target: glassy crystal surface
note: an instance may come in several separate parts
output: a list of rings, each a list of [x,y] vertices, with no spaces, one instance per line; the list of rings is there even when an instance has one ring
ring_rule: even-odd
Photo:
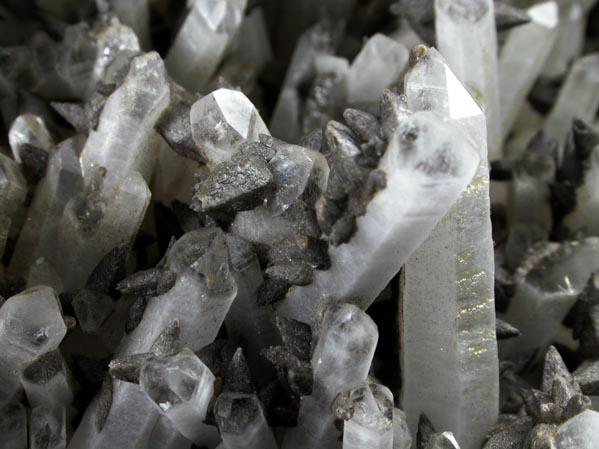
[[[339,433],[334,426],[334,417],[331,410],[331,406],[336,396],[349,388],[356,387],[366,380],[367,375],[378,337],[378,332],[375,324],[364,312],[354,305],[340,303],[330,305],[323,314],[321,325],[319,339],[312,355],[312,362],[314,377],[312,395],[303,399],[301,403],[297,427],[287,430],[282,447],[284,449],[312,447],[322,447],[333,448],[340,447]]]
[[[223,58],[225,51],[235,35],[242,21],[247,0],[196,0],[188,3],[190,9],[167,55],[165,62],[169,72],[177,82],[192,92],[203,92],[209,79]]]
[[[24,114],[17,117],[11,126],[9,133],[9,140],[14,159],[18,162],[22,162],[21,157],[21,152],[26,145],[30,145],[48,151],[53,144],[53,140],[45,124],[41,118],[32,114]]]
[[[574,233],[583,231],[589,235],[599,235],[599,224],[595,218],[599,212],[599,147],[596,147],[589,158],[587,171],[581,186],[577,190],[576,195],[577,203],[575,209],[564,220],[564,224]]]
[[[559,428],[552,443],[552,448],[557,449],[591,449],[599,445],[599,412],[588,410],[563,423]]]
[[[50,408],[67,408],[71,403],[73,399],[73,390],[67,366],[59,350],[55,350],[43,354],[23,368],[20,379],[30,404],[34,407],[40,406]]]
[[[149,2],[145,1],[135,1],[133,2],[125,0],[95,0],[100,12],[108,11],[116,14],[122,23],[130,27],[134,32],[144,49],[148,49],[150,45],[150,33],[149,29],[150,23],[150,11]]]
[[[385,88],[398,81],[400,75],[407,65],[409,54],[409,50],[399,43],[381,34],[375,34],[365,44],[361,51],[354,60],[348,72],[347,79],[348,101],[352,103],[366,103],[376,101],[382,93]]]
[[[195,102],[190,113],[193,139],[198,146],[203,157],[209,164],[214,165],[229,160],[234,153],[238,151],[243,143],[257,141],[260,134],[270,134],[255,107],[243,93],[228,89],[219,89]]]
[[[202,444],[215,445],[218,441],[216,429],[203,423],[214,391],[214,376],[195,354],[185,349],[178,354],[167,358],[158,358],[148,362],[141,370],[140,379],[140,385],[143,391],[151,398],[161,411],[184,436],[200,445]]]
[[[66,414],[64,408],[52,408],[45,406],[33,407],[30,418],[29,433],[30,449],[65,449],[67,444],[66,433]]]
[[[407,418],[404,412],[397,408],[393,408],[393,449],[409,449],[412,444],[412,437],[407,422]]]
[[[526,11],[531,19],[530,23],[512,29],[500,50],[498,71],[499,70],[501,122],[503,137],[507,136],[518,116],[518,113],[538,76],[549,56],[558,35],[558,5],[554,0],[534,5]]]
[[[438,49],[447,60],[451,69],[457,76],[486,114],[487,137],[489,150],[488,157],[492,160],[498,158],[501,153],[501,115],[499,97],[498,63],[497,56],[497,40],[494,16],[494,6],[492,0],[435,0],[435,27]]]
[[[72,305],[79,323],[84,332],[97,332],[104,321],[107,319],[114,309],[114,302],[109,296],[102,293],[88,290],[81,290],[73,295]]]
[[[27,417],[25,407],[17,402],[13,402],[0,407],[0,435],[2,435],[2,445],[8,449],[27,449]]]
[[[406,91],[409,107],[414,110],[434,110],[461,130],[460,134],[473,142],[479,154],[474,178],[425,241],[411,256],[404,268],[404,284],[400,304],[402,312],[402,341],[401,354],[403,370],[402,407],[408,416],[410,428],[415,433],[417,418],[424,412],[439,426],[453,432],[464,449],[480,446],[488,427],[497,419],[498,401],[498,372],[495,334],[493,241],[491,235],[488,165],[487,161],[485,116],[436,50],[431,49],[406,77]],[[426,324],[432,320],[438,324],[432,330]]]

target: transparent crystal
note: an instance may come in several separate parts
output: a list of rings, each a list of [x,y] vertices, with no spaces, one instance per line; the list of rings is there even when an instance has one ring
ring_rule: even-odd
[[[149,438],[147,449],[189,449],[191,442],[185,438],[166,416],[161,416],[158,420]]]
[[[552,442],[552,449],[593,449],[599,446],[599,413],[591,410],[587,410],[562,424],[559,428]]]
[[[487,161],[485,116],[436,50],[431,48],[426,55],[406,76],[405,87],[409,108],[415,111],[434,110],[460,129],[460,135],[472,142],[479,154],[474,177],[425,241],[411,256],[404,268],[404,286],[400,306],[402,321],[401,353],[403,363],[402,408],[406,413],[414,437],[418,418],[423,411],[440,428],[452,430],[464,449],[477,448],[482,442],[487,430],[497,419],[499,392],[497,350],[495,336],[494,286],[494,259],[490,217],[489,176]],[[434,322],[438,324],[432,328],[426,323]]]
[[[115,307],[113,300],[107,295],[100,292],[88,290],[80,290],[73,295],[72,305],[79,324],[85,333],[91,333],[98,332],[102,324],[111,314]]]
[[[390,390],[382,385],[370,384],[349,392],[349,398],[353,403],[353,416],[344,423],[343,438],[343,449],[360,449],[364,448],[381,449],[392,449],[394,437],[393,430],[393,396]]]
[[[121,22],[131,28],[144,49],[148,49],[151,45],[150,38],[150,9],[148,1],[110,0],[96,0],[99,11],[103,12],[107,9],[117,15]]]
[[[489,160],[497,159],[501,154],[501,115],[499,99],[499,90],[496,30],[494,16],[493,0],[435,0],[435,27],[439,51],[447,60],[451,69],[481,107],[488,119],[486,123],[489,152]]]
[[[322,297],[328,295],[351,298],[362,308],[367,308],[419,245],[430,233],[470,181],[480,160],[476,150],[465,137],[461,129],[450,123],[444,122],[440,116],[431,112],[420,112],[407,117],[402,120],[378,166],[386,175],[386,186],[368,204],[365,215],[357,218],[357,232],[347,244],[329,248],[331,268],[325,271],[315,271],[313,284],[303,287],[293,287],[285,300],[278,306],[277,314],[310,322]],[[428,198],[425,203],[420,198]]]
[[[538,76],[549,55],[558,35],[558,7],[555,1],[548,1],[531,6],[527,11],[531,19],[531,22],[510,30],[507,38],[501,49],[499,60],[500,103],[502,122],[502,129],[503,137],[507,136],[518,116],[518,113]]]
[[[599,221],[595,218],[599,216],[599,147],[596,147],[589,158],[589,165],[582,184],[576,191],[576,206],[573,212],[564,218],[564,224],[572,233],[583,232],[587,235],[599,235]]]
[[[69,407],[73,400],[73,388],[67,366],[59,350],[56,350],[45,353],[36,359],[23,368],[20,379],[26,394],[29,403],[34,407],[40,406],[53,407]]]
[[[17,162],[21,162],[21,151],[24,145],[31,145],[44,150],[48,151],[53,144],[53,140],[45,124],[41,118],[32,114],[29,113],[18,116],[12,124],[9,131],[9,141],[14,158]]]
[[[401,44],[383,35],[377,33],[369,39],[354,60],[349,70],[347,79],[348,101],[352,103],[376,103],[383,90],[399,80],[400,75],[406,67],[410,52]]]
[[[30,427],[29,431],[30,449],[66,449],[66,413],[64,407],[52,408],[43,406],[39,406],[32,409],[30,419]]]
[[[0,153],[0,216],[4,216],[10,219],[20,208],[24,201],[27,193],[27,188],[25,180],[21,172],[19,164],[12,159]]]
[[[214,445],[219,441],[215,429],[203,424],[214,389],[215,377],[196,355],[188,349],[185,349],[178,354],[167,358],[157,358],[148,362],[141,370],[140,385],[143,391],[151,398],[161,411],[184,436],[200,445],[205,444]]]
[[[192,92],[203,92],[211,76],[216,70],[224,55],[227,48],[232,41],[242,21],[247,0],[196,0],[189,3],[191,8],[180,29],[166,57],[165,62],[169,72],[177,82]]]
[[[575,61],[560,91],[558,98],[545,122],[544,129],[548,137],[557,139],[559,143],[563,143],[574,118],[591,122],[599,106],[599,53],[592,53]]]
[[[393,449],[409,449],[412,445],[412,439],[410,431],[407,422],[407,418],[404,412],[397,408],[393,408]]]
[[[166,267],[178,275],[176,283],[168,292],[150,299],[140,323],[123,341],[119,350],[119,355],[127,355],[150,352],[152,345],[164,329],[174,321],[178,321],[180,329],[180,344],[196,351],[214,340],[237,293],[237,288],[234,280],[229,271],[227,249],[223,233],[219,228],[204,228],[187,233],[176,242],[169,252]]]
[[[17,402],[14,402],[0,407],[0,434],[2,437],[2,445],[8,449],[27,449],[27,417],[25,407],[21,404]]]
[[[193,138],[200,149],[202,155],[209,164],[214,165],[229,160],[232,155],[239,150],[243,143],[257,141],[260,134],[270,135],[256,108],[242,92],[228,89],[219,89],[195,102],[190,111]]]
[[[326,189],[329,171],[329,167],[325,158],[321,153],[302,147],[294,145],[284,145],[269,162],[269,168],[273,175],[275,183],[275,189],[268,199],[268,205],[275,216],[280,215],[284,212],[298,199],[305,198],[309,204],[313,204],[323,193]]]
[[[312,355],[312,362],[314,381],[311,395],[301,401],[297,427],[287,430],[281,449],[301,449],[309,447],[340,448],[339,433],[335,428],[331,405],[339,393],[358,386],[366,380],[378,338],[377,327],[367,314],[354,305],[339,303],[330,305],[325,311],[322,319],[319,338]]]

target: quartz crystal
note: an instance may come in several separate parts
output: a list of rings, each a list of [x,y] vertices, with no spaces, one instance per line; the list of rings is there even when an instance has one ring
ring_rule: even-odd
[[[68,369],[62,356],[58,350],[53,350],[42,355],[30,363],[23,369],[20,380],[24,389],[29,403],[34,407],[41,407],[58,409],[65,409],[69,407],[73,400],[73,390]]]
[[[45,353],[56,349],[66,333],[66,327],[64,323],[59,302],[53,290],[47,287],[34,287],[10,298],[0,307],[0,340],[2,347],[0,351],[0,403],[4,403],[13,396],[19,387],[18,373],[28,362]]]
[[[25,407],[19,403],[13,402],[0,407],[0,435],[2,435],[2,444],[5,449],[27,449],[27,417]]]
[[[574,118],[590,122],[599,107],[599,53],[592,53],[575,61],[561,89],[558,97],[545,123],[544,130],[549,137],[557,139],[562,144]]]
[[[451,69],[481,107],[486,115],[487,137],[489,150],[488,155],[490,161],[501,156],[501,116],[499,94],[497,40],[494,16],[493,0],[435,0],[435,27],[438,49],[447,60]]]
[[[512,29],[501,49],[499,60],[499,71],[501,123],[503,137],[507,136],[518,116],[518,112],[524,102],[549,55],[558,35],[558,7],[555,1],[549,1],[533,5],[527,12],[531,19],[530,23]]]
[[[365,44],[361,51],[354,60],[349,70],[347,78],[348,102],[353,103],[366,103],[375,101],[382,94],[383,90],[399,80],[400,75],[408,64],[409,50],[399,43],[381,34],[375,34]]]
[[[551,444],[551,449],[591,449],[596,448],[599,444],[599,412],[588,410],[563,423],[559,428]]]
[[[165,416],[161,416],[158,420],[149,438],[147,449],[189,449],[191,442],[184,437],[171,422],[169,418]]]
[[[280,315],[310,322],[322,297],[328,295],[338,295],[343,298],[350,298],[362,308],[367,308],[380,292],[382,287],[392,278],[447,211],[471,179],[479,162],[477,151],[465,137],[461,130],[435,113],[423,111],[403,118],[378,167],[386,174],[386,187],[373,198],[366,210],[366,214],[357,220],[357,231],[349,243],[328,249],[332,267],[325,271],[315,271],[313,283],[305,287],[294,287],[276,312]],[[427,197],[427,202],[416,201],[421,194]],[[396,202],[397,197],[403,197],[403,202]]]
[[[393,449],[409,449],[412,445],[412,439],[408,425],[406,416],[404,412],[397,408],[393,408]]]
[[[400,307],[402,319],[401,355],[402,365],[402,406],[407,415],[413,433],[419,415],[424,412],[439,426],[452,431],[464,449],[474,449],[480,445],[489,426],[497,419],[498,403],[498,372],[495,334],[493,245],[491,234],[485,116],[439,54],[432,48],[406,77],[406,91],[409,107],[415,111],[431,109],[438,112],[448,122],[455,125],[463,139],[471,140],[478,152],[476,174],[466,189],[426,240],[409,259],[404,268]],[[425,323],[437,322],[433,329]]]
[[[216,165],[230,159],[243,143],[257,141],[260,134],[270,134],[255,107],[245,95],[238,91],[227,89],[218,89],[194,103],[190,112],[193,139],[198,146],[203,157],[211,165]]]
[[[39,406],[32,409],[30,418],[29,433],[30,449],[66,449],[66,417],[64,408],[54,409],[44,406]]]
[[[385,386],[374,384],[359,387],[347,393],[352,409],[352,417],[345,421],[343,433],[343,449],[359,449],[368,447],[374,449],[392,449],[394,444],[393,423],[393,395]]]
[[[9,133],[9,140],[14,159],[20,163],[22,162],[21,153],[28,144],[47,152],[53,144],[53,140],[43,120],[38,116],[31,114],[24,114],[17,117],[11,126]]]
[[[228,46],[232,41],[241,24],[247,0],[197,0],[188,2],[190,9],[167,55],[165,62],[169,72],[177,82],[192,92],[205,92],[206,84],[222,59]]]
[[[599,214],[599,145],[592,152],[589,158],[589,165],[585,174],[583,182],[576,192],[577,203],[575,209],[564,220],[564,224],[574,233],[582,231],[590,235],[599,236],[599,222],[595,219]]]
[[[149,29],[150,21],[150,13],[149,2],[145,0],[136,1],[120,0],[96,0],[97,7],[100,12],[111,12],[117,15],[121,22],[131,28],[139,40],[143,49],[148,49],[150,45],[150,33]]]
[[[333,303],[325,310],[320,327],[320,332],[317,344],[312,355],[312,364],[314,371],[314,383],[311,395],[303,399],[300,408],[297,427],[287,430],[281,449],[295,449],[310,447],[336,448],[341,446],[338,433],[335,428],[331,406],[337,395],[351,387],[356,387],[366,380],[371,361],[378,338],[378,332],[375,324],[364,312],[354,305],[342,303]]]
[[[203,423],[213,391],[214,377],[210,370],[203,364],[197,356],[186,348],[178,354],[167,358],[158,358],[150,361],[142,368],[140,376],[140,385],[143,391],[148,395],[161,411],[184,436],[199,445],[207,444],[213,447],[218,443],[218,438],[215,428]]]
[[[11,225],[15,216],[19,212],[27,193],[27,186],[24,178],[17,163],[3,154],[0,154],[0,224],[1,228],[0,237],[0,254],[4,254],[4,245],[6,241],[11,234]]]

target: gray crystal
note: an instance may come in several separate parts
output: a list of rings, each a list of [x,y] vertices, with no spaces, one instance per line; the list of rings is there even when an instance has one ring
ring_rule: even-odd
[[[65,409],[61,407],[56,408],[52,408],[45,406],[34,407],[31,413],[30,419],[29,440],[31,449],[66,449],[67,438],[66,437],[66,416]]]
[[[9,449],[27,449],[27,417],[25,407],[17,402],[13,402],[0,407],[0,435],[2,435],[2,443],[4,448]]]

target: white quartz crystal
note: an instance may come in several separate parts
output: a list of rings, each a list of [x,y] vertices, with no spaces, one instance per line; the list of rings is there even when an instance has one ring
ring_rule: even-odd
[[[487,118],[488,157],[491,160],[501,157],[501,115],[499,97],[499,90],[497,44],[496,30],[494,16],[494,6],[492,0],[435,0],[435,26],[438,49],[448,61],[450,67],[484,111]]]
[[[268,130],[254,105],[242,92],[223,88],[217,90],[202,98],[192,105],[190,114],[193,138],[200,150],[203,157],[213,166],[228,160],[240,147],[243,143],[257,141],[260,134],[270,135]]]
[[[590,237],[580,241],[568,241],[561,243],[549,243],[532,253],[515,274],[515,291],[504,319],[521,331],[520,337],[503,342],[500,346],[502,354],[508,355],[548,346],[558,332],[563,320],[587,282],[591,274],[599,270],[599,237]]]
[[[20,379],[26,394],[28,401],[32,407],[43,406],[51,408],[68,408],[71,404],[73,400],[73,387],[70,378],[70,374],[63,358],[59,351],[55,350],[42,355],[27,365],[22,371]]]
[[[367,308],[449,209],[471,179],[479,163],[479,154],[460,129],[435,113],[423,111],[403,118],[378,167],[386,176],[386,187],[375,196],[368,205],[365,214],[357,219],[357,231],[348,243],[328,248],[332,267],[325,271],[315,271],[313,284],[303,287],[292,287],[286,299],[279,305],[278,314],[307,322],[311,321],[314,313],[323,296],[332,295],[349,300],[363,308]],[[459,101],[472,101],[465,91]],[[473,101],[472,106],[480,111]]]
[[[187,16],[178,32],[165,60],[169,73],[177,82],[192,92],[204,92],[207,83],[221,61],[227,48],[232,41],[242,21],[247,0],[196,0],[188,2],[190,9]]]
[[[189,449],[191,442],[184,437],[174,426],[168,417],[162,415],[158,420],[149,438],[147,449]]]
[[[582,231],[587,235],[599,236],[599,220],[596,219],[599,215],[599,145],[593,151],[589,158],[589,165],[582,184],[576,191],[576,206],[574,210],[564,218],[564,224],[570,231],[574,233]]]
[[[39,117],[33,114],[28,113],[18,116],[13,123],[9,131],[9,141],[14,159],[20,163],[21,159],[20,153],[23,146],[28,144],[43,150],[48,151],[53,144],[53,140],[43,120]]]
[[[573,118],[591,122],[599,106],[599,53],[592,53],[575,61],[561,89],[558,97],[545,123],[544,130],[549,137],[557,139],[559,143],[563,143],[567,134],[571,127]]]
[[[96,0],[99,12],[111,12],[117,15],[122,23],[130,27],[135,33],[142,47],[147,50],[150,46],[150,9],[148,0],[137,0],[133,1],[127,0]]]
[[[393,408],[393,449],[409,449],[412,445],[412,439],[410,431],[407,422],[407,418],[404,412],[397,408]]]
[[[402,296],[400,307],[401,324],[402,408],[408,416],[410,428],[414,434],[418,417],[424,412],[440,428],[451,430],[464,449],[473,449],[479,447],[487,430],[496,421],[498,410],[498,365],[495,333],[493,244],[491,234],[488,167],[487,162],[485,116],[436,50],[431,48],[426,56],[411,70],[405,81],[408,105],[413,111],[434,110],[459,129],[459,135],[472,142],[478,153],[476,175],[427,239],[411,256],[404,268]]]
[[[47,287],[34,287],[8,299],[0,309],[0,404],[11,398],[19,388],[18,374],[25,365],[40,355],[53,350],[57,348],[66,332],[66,328],[58,299],[52,289]]]
[[[599,413],[591,410],[587,410],[572,418],[561,425],[551,443],[551,449],[594,449],[599,447]]]
[[[178,354],[165,358],[157,358],[146,363],[141,370],[140,381],[140,387],[152,400],[160,410],[185,437],[199,445],[207,445],[214,447],[219,441],[215,427],[203,424],[214,389],[214,375],[192,351],[185,349]]]
[[[281,449],[323,448],[332,449],[341,447],[338,432],[335,428],[331,405],[339,393],[358,386],[366,380],[378,338],[377,327],[367,314],[354,305],[343,303],[330,305],[324,313],[317,345],[314,349],[312,360],[314,380],[312,394],[301,401],[297,427],[287,429]]]
[[[398,81],[408,62],[409,52],[403,45],[384,35],[377,33],[369,39],[354,60],[349,70],[347,82],[348,86],[348,101],[352,103],[369,103],[376,102],[385,88]]]
[[[503,137],[507,136],[518,116],[519,111],[546,61],[555,42],[558,34],[558,7],[555,1],[547,1],[532,6],[526,11],[531,18],[531,22],[510,30],[507,38],[501,49],[499,60],[499,68],[501,122]]]

